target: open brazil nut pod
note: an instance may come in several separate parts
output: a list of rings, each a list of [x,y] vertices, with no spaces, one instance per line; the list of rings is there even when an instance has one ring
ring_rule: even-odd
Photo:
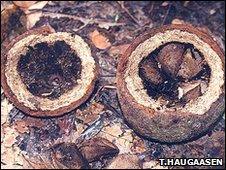
[[[158,141],[172,143],[192,140],[205,132],[218,120],[224,109],[224,68],[224,54],[211,36],[206,33],[188,25],[171,25],[154,29],[136,38],[120,59],[117,72],[117,83],[119,99],[124,116],[129,125],[138,133],[145,137]]]
[[[30,115],[39,117],[48,116],[59,116],[77,107],[88,99],[93,90],[97,73],[97,66],[95,60],[91,54],[91,50],[86,42],[79,36],[64,32],[54,32],[49,29],[40,28],[30,31],[29,31],[18,37],[8,45],[1,55],[2,60],[1,65],[2,66],[1,70],[2,86],[7,97],[20,109]]]

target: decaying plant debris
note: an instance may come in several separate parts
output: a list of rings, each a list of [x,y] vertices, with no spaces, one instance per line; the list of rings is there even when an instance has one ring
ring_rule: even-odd
[[[173,23],[179,23],[187,22],[194,25],[210,29],[214,34],[216,39],[224,49],[225,36],[224,21],[224,2],[143,2],[74,2],[70,1],[66,2],[50,2],[39,5],[33,4],[29,16],[26,9],[22,9],[25,13],[26,24],[21,23],[23,27],[22,32],[27,28],[29,29],[45,25],[50,25],[56,32],[63,31],[77,34],[83,37],[90,45],[93,53],[97,56],[100,66],[100,76],[93,94],[88,101],[75,110],[61,117],[48,119],[35,118],[28,116],[13,106],[5,97],[1,88],[1,168],[59,168],[56,163],[52,164],[52,147],[61,143],[73,143],[79,146],[97,137],[104,138],[103,141],[107,140],[119,148],[119,153],[111,157],[93,161],[89,163],[89,168],[106,168],[114,160],[122,161],[118,155],[125,154],[135,155],[139,160],[139,167],[148,168],[160,168],[156,160],[163,157],[222,157],[225,150],[224,145],[224,135],[225,125],[223,117],[220,119],[217,125],[204,136],[192,142],[184,144],[170,146],[158,143],[142,138],[133,132],[124,122],[116,94],[115,79],[117,60],[133,39],[141,33],[150,28],[157,26]],[[10,31],[10,39],[21,33],[17,29],[14,31]],[[197,83],[195,81],[192,87],[182,86],[188,92],[195,88]],[[8,5],[7,2],[1,2],[2,10]],[[187,72],[186,77],[193,73]],[[101,47],[97,45],[96,43],[101,43]]]

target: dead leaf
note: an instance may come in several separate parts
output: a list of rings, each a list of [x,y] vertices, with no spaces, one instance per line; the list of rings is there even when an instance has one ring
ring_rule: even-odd
[[[5,147],[10,147],[16,142],[16,138],[18,135],[18,134],[13,127],[6,126],[6,128],[5,126],[3,130],[4,132],[4,136],[2,145]]]
[[[111,157],[116,155],[117,153],[118,155],[119,150],[116,145],[115,145],[106,139],[99,137],[95,137],[97,138],[91,138],[90,140],[86,141],[83,142],[79,148],[80,151],[86,159],[90,162],[96,161],[105,157]]]
[[[35,127],[40,128],[46,126],[46,124],[44,120],[30,117],[28,117],[27,116],[26,121],[27,126],[31,127]]]
[[[27,29],[29,29],[33,27],[40,19],[41,15],[42,17],[42,12],[34,12],[36,13],[31,13],[26,15],[27,17]]]
[[[73,124],[74,123],[70,122],[71,121],[65,118],[61,119],[59,119],[58,122],[58,124],[60,128],[61,132],[67,135],[69,135],[69,134],[73,128]]]
[[[7,122],[8,115],[10,111],[14,106],[10,103],[9,102],[6,98],[2,101],[1,102],[1,125],[2,125]]]
[[[40,1],[32,5],[28,8],[28,10],[41,9],[45,7],[45,5],[50,1]]]
[[[110,125],[103,128],[99,134],[97,135],[104,138],[115,144],[119,149],[120,151],[120,153],[132,153],[131,148],[133,144],[133,140],[132,131],[130,130],[125,130],[125,132],[122,131],[122,128],[120,123],[117,123],[111,126]]]
[[[16,132],[23,133],[28,132],[28,130],[29,130],[25,121],[23,120],[18,120],[14,122],[14,128],[18,131]]]
[[[152,160],[148,162],[144,162],[143,165],[143,169],[168,169],[168,167],[164,166],[160,166],[159,161]]]
[[[170,4],[166,1],[162,3],[161,6],[165,6],[164,7],[169,5]]]
[[[93,122],[98,118],[100,114],[104,109],[104,105],[103,105],[99,103],[94,102],[94,103],[84,110],[82,111],[78,109],[76,112],[76,118],[78,118],[82,120],[85,124],[89,124]]]
[[[171,23],[172,24],[184,24],[186,23],[182,20],[178,19],[173,19]]]
[[[23,10],[26,15],[27,21],[27,29],[29,29],[33,27],[36,23],[36,22],[40,20],[40,18],[42,15],[42,11],[32,11],[35,10],[39,10],[43,8],[48,2],[49,1],[39,1],[41,2],[33,1],[14,1],[14,5],[15,4],[22,10]]]
[[[21,153],[18,147],[10,147],[12,148],[7,148],[7,150],[3,150],[5,151],[1,154],[1,161],[4,162],[5,165],[1,164],[1,169],[10,169],[8,168],[13,169],[11,168],[18,169],[23,169],[23,162],[22,158]]]
[[[107,167],[107,169],[141,169],[141,167],[139,159],[136,155],[128,154],[120,154],[122,155],[118,155],[116,158],[115,157],[112,161]]]
[[[133,154],[140,154],[146,151],[146,147],[144,141],[140,138],[136,136],[135,135],[134,141],[133,139],[131,150]]]
[[[21,34],[26,31],[26,18],[25,14],[20,8],[13,4],[12,4],[8,6],[1,12],[1,43],[5,42],[5,47],[11,39],[16,36]]]
[[[53,163],[50,160],[46,159],[42,159],[44,158],[40,155],[38,155],[34,157],[30,157],[27,155],[22,155],[23,161],[24,162],[23,165],[24,169],[57,169],[57,167],[54,167]]]
[[[80,152],[77,147],[74,143],[62,143],[55,145],[52,147],[53,149],[52,157],[54,162],[58,167],[63,168],[67,168],[65,167],[72,169],[80,169],[88,166],[88,163],[86,159],[84,159],[84,158]]]
[[[118,57],[120,55],[124,54],[124,53],[129,46],[131,44],[122,44],[124,45],[113,46],[110,48],[109,53],[112,57]]]
[[[3,164],[1,164],[1,168],[4,169],[12,168],[17,169],[22,169],[23,167],[23,162],[21,156],[21,152],[19,148],[15,144],[17,140],[16,139],[19,134],[16,131],[13,126],[9,126],[9,125],[7,122],[1,129],[1,162],[5,163]]]
[[[105,49],[111,46],[111,43],[110,43],[108,38],[107,38],[103,35],[98,32],[100,31],[95,30],[95,31],[89,34],[89,36],[95,46],[100,49]]]
[[[18,136],[14,135],[7,135],[7,137],[6,135],[4,139],[5,145],[5,147],[11,147],[16,141],[16,137]]]
[[[21,8],[25,9],[29,8],[29,7],[37,2],[38,1],[13,1],[13,3]]]

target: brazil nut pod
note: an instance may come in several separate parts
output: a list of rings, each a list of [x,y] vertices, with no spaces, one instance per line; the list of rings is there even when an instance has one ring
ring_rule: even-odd
[[[66,32],[55,32],[45,27],[26,32],[18,37],[8,44],[6,49],[3,49],[1,56],[1,77],[3,90],[9,100],[13,102],[15,106],[30,115],[39,117],[48,116],[58,116],[70,111],[86,101],[90,95],[92,93],[97,75],[97,65],[91,53],[91,50],[86,42],[79,35],[72,35]]]
[[[189,25],[171,25],[153,29],[136,38],[119,60],[117,71],[117,82],[119,101],[125,118],[129,125],[138,133],[143,136],[157,141],[170,143],[186,141],[192,140],[207,131],[218,119],[223,112],[224,108],[225,93],[224,88],[224,54],[212,36],[207,33]]]

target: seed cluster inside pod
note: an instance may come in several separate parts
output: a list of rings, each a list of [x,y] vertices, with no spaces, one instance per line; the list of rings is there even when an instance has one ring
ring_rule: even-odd
[[[98,72],[97,66],[94,57],[92,56],[90,46],[79,36],[64,32],[51,33],[42,32],[40,28],[36,30],[29,31],[18,37],[8,45],[7,49],[2,54],[2,58],[4,62],[2,62],[2,85],[7,97],[19,108],[30,115],[39,116],[56,116],[61,115],[77,107],[88,99],[93,90]]]
[[[183,107],[188,101],[193,100],[202,95],[206,91],[208,84],[211,72],[211,70],[203,56],[193,45],[184,43],[174,42],[169,42],[169,43],[162,45],[156,49],[152,52],[145,58],[139,63],[139,76],[141,77],[144,87],[147,91],[148,95],[153,99],[161,101],[161,104],[167,107]]]

